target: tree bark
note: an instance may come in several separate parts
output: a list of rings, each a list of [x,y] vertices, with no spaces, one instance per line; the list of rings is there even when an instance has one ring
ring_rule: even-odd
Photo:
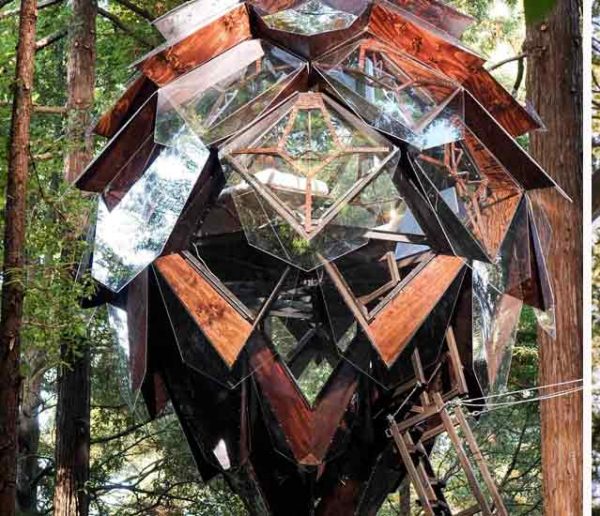
[[[65,342],[61,347],[61,358],[63,365],[59,374],[56,433],[56,484],[54,498],[54,516],[87,516],[89,503],[86,485],[89,477],[90,425],[90,351],[87,343]],[[68,92],[68,113],[67,136],[70,146],[65,157],[64,177],[69,181],[75,180],[92,156],[92,144],[86,130],[90,124],[94,93],[96,49],[96,31],[95,27],[97,8],[95,0],[73,0],[70,33],[70,49],[67,70]],[[77,239],[80,235],[71,235],[66,238]]]
[[[18,442],[18,408],[21,379],[20,372],[20,337],[25,289],[24,264],[26,209],[26,195],[28,171],[28,157],[32,103],[37,13],[37,0],[22,0],[20,11],[19,34],[15,88],[11,125],[6,201],[2,295],[2,303],[0,315],[0,512],[6,516],[11,516],[15,513]]]
[[[553,10],[544,21],[530,25],[527,30],[526,51],[528,55],[527,88],[528,97],[546,124],[548,131],[533,133],[531,139],[531,154],[551,174],[574,200],[570,204],[554,191],[540,192],[536,198],[544,207],[552,227],[553,237],[548,254],[548,265],[553,285],[556,304],[556,340],[540,332],[540,363],[539,384],[544,385],[582,378],[582,251],[583,247],[582,218],[582,136],[583,117],[582,108],[582,46],[580,28],[582,6],[580,0],[557,0]],[[544,510],[547,515],[575,516],[582,513],[582,412],[583,404],[582,395],[578,393],[541,402],[543,475],[544,485]]]
[[[35,514],[38,499],[37,492],[41,473],[38,458],[39,441],[40,437],[39,410],[41,403],[41,395],[43,375],[40,362],[42,358],[38,353],[38,357],[24,357],[34,371],[31,376],[23,379],[18,428],[18,449],[19,453],[17,477],[17,508],[20,513],[27,514]]]

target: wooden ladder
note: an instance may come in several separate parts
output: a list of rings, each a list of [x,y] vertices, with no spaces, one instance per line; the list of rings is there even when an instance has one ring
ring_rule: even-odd
[[[463,412],[459,406],[453,407],[453,417],[449,412],[440,393],[432,393],[432,405],[436,410],[435,415],[440,417],[442,423],[437,429],[436,434],[446,433],[449,437],[476,501],[476,505],[456,516],[482,514],[486,516],[509,516],[507,511],[484,458]],[[391,414],[388,418],[390,434],[394,441],[412,484],[418,496],[420,504],[427,516],[453,516],[443,492],[444,483],[436,477],[423,442],[433,437],[432,432],[423,432],[414,426],[408,428],[402,424],[398,424]],[[457,431],[456,426],[460,428],[492,499],[492,504],[488,503],[475,474],[474,467],[466,453],[462,440]]]

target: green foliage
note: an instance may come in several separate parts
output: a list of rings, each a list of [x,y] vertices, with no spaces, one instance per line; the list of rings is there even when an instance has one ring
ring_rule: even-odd
[[[524,0],[525,14],[526,20],[528,24],[531,24],[541,20],[551,11],[555,4],[556,0]]]

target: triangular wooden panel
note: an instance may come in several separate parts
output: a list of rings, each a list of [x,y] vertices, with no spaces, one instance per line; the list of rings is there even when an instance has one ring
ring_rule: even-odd
[[[464,260],[454,256],[438,255],[432,258],[424,267],[417,272],[407,284],[402,287],[388,303],[370,322],[366,320],[342,276],[333,264],[325,264],[326,269],[365,332],[387,366],[391,367],[406,346],[465,266]]]
[[[492,153],[518,183],[526,190],[556,186],[555,181],[549,176],[490,114],[477,98],[466,92],[465,97],[465,124],[488,150]]]
[[[102,151],[88,166],[74,184],[81,190],[92,192],[102,192],[119,174],[128,164],[132,157],[137,154],[138,149],[146,150],[145,156],[152,153],[156,110],[156,95],[147,101],[112,139]],[[134,168],[141,174],[145,171],[144,160]],[[148,143],[148,150],[143,146]],[[134,173],[133,168],[129,173]]]
[[[445,31],[456,38],[460,38],[465,30],[476,21],[473,18],[458,11],[449,5],[437,0],[391,0],[391,2],[403,8],[427,22]]]
[[[168,283],[173,291],[188,311],[208,339],[229,367],[233,366],[252,332],[252,325],[204,278],[179,254],[172,254],[158,259],[155,263],[156,268]]]

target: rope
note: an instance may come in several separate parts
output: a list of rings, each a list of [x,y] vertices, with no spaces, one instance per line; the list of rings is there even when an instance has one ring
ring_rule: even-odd
[[[523,404],[552,399],[582,391],[584,386],[581,386],[554,393],[540,396],[534,398],[511,401],[512,402],[504,402],[488,404],[463,402],[463,400],[449,402],[448,405],[463,405],[468,408],[475,408],[482,407],[484,410],[475,411],[470,413],[471,416],[476,416],[497,410]]]
[[[575,383],[579,383],[583,382],[583,379],[576,379],[578,380],[573,380],[550,384],[513,391],[510,391],[477,398],[471,398],[463,399],[462,402],[467,402],[483,400],[490,400],[488,399],[503,397],[523,393],[528,393],[533,391],[537,391],[545,389],[567,385],[571,385]]]

